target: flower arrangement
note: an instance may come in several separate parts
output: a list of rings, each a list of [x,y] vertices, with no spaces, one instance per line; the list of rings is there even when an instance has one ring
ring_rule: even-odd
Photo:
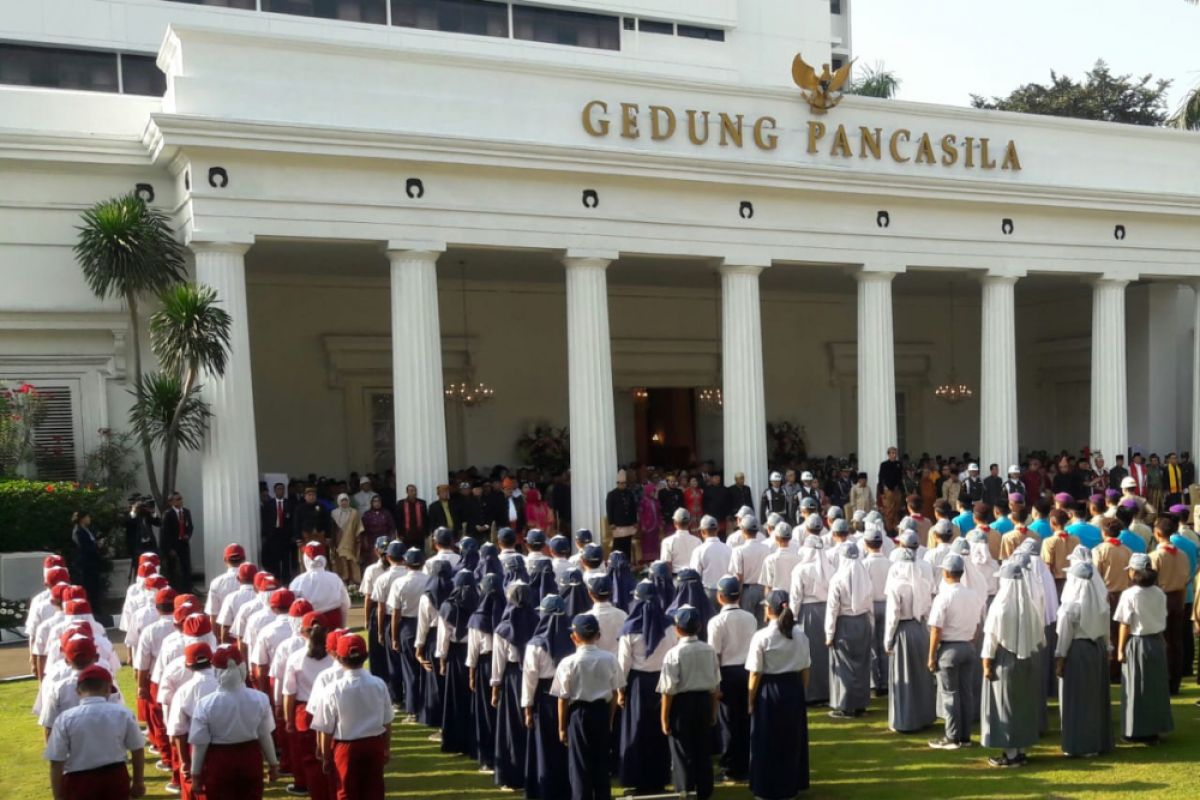
[[[806,442],[806,432],[804,426],[785,420],[767,424],[767,436],[769,448],[769,460],[771,464],[782,466],[792,465],[802,462],[807,459]]]
[[[538,425],[530,432],[521,437],[516,444],[517,453],[522,463],[531,465],[539,472],[545,475],[553,475],[561,473],[569,467],[570,461],[569,434],[567,427],[558,428],[547,425]]]
[[[22,382],[14,388],[0,380],[0,477],[11,477],[27,472],[27,467],[31,467],[34,459],[34,431],[44,414],[43,401],[36,388],[27,382]]]
[[[7,629],[11,630],[23,625],[28,611],[28,606],[26,601],[17,601],[0,599],[0,629]]]

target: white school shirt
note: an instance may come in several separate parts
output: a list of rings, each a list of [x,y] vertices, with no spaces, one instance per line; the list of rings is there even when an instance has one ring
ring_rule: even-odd
[[[193,671],[191,676],[176,692],[172,699],[166,719],[166,729],[169,736],[184,736],[189,733],[195,707],[201,698],[217,691],[218,684],[211,668]]]
[[[50,640],[50,632],[66,617],[60,608],[50,604],[53,611],[38,627],[31,647],[33,654],[40,656],[46,655]]]
[[[986,598],[959,583],[946,585],[934,598],[928,622],[930,628],[936,627],[942,629],[941,642],[968,642],[973,640],[982,621],[986,607]]]
[[[128,587],[117,626],[122,631],[129,632],[132,621],[133,615],[145,606],[147,595],[153,596],[144,589],[144,579],[138,579]]]
[[[743,585],[759,585],[763,584],[762,575],[762,568],[767,557],[771,554],[771,550],[763,540],[758,539],[748,541],[734,549],[731,555],[729,570],[731,574],[741,577]]]
[[[297,702],[307,702],[310,696],[314,681],[318,674],[334,664],[334,659],[328,655],[321,659],[316,659],[308,657],[306,649],[295,650],[288,658],[284,668],[282,686],[282,694],[295,697]]]
[[[447,561],[450,565],[452,570],[457,568],[461,560],[461,556],[453,551],[436,551],[424,564],[423,570],[426,576],[432,576],[434,573],[434,568],[439,561]],[[506,551],[510,553],[516,551]]]
[[[491,659],[494,635],[485,633],[473,628],[469,628],[467,638],[467,651],[464,664],[469,669],[473,669],[483,661]]]
[[[762,582],[768,591],[779,589],[786,591],[790,590],[792,573],[794,569],[800,562],[798,550],[777,550],[765,559],[763,566]]]
[[[626,612],[616,607],[611,602],[599,601],[594,603],[590,613],[598,620],[600,631],[600,636],[594,644],[601,649],[616,656],[619,648],[620,630],[628,616]]]
[[[504,672],[508,664],[513,663],[519,664],[521,660],[520,654],[515,646],[510,642],[498,636],[492,635],[492,673],[490,681],[490,686],[499,686],[502,682]]]
[[[660,672],[666,654],[678,639],[676,631],[673,627],[668,627],[653,653],[647,655],[644,640],[640,633],[629,633],[619,638],[618,660],[624,674],[627,679],[630,671],[635,670],[643,672]]]
[[[275,615],[274,619],[261,629],[255,639],[253,647],[249,649],[249,661],[251,665],[264,666],[269,665],[276,650],[282,642],[293,635],[289,618],[286,612]]]
[[[35,720],[41,717],[45,696],[48,691],[47,685],[57,685],[57,682],[70,675],[76,674],[70,664],[65,661],[60,661],[55,664],[46,667],[41,684],[37,688],[32,709]]]
[[[233,625],[239,609],[247,603],[255,599],[257,593],[251,584],[240,584],[235,590],[226,595],[221,604],[217,617],[217,624],[228,627]]]
[[[625,679],[615,655],[592,644],[582,644],[577,647],[575,652],[562,660],[555,671],[554,678],[549,691],[553,696],[566,699],[571,702],[592,702],[600,700],[611,700],[616,692],[625,686]]]
[[[440,616],[431,599],[426,595],[422,594],[419,602],[417,618],[417,630],[415,642],[417,647],[423,647],[425,657],[430,658],[437,653],[428,652],[437,647],[437,639],[435,635],[432,649],[428,643],[428,636],[431,629],[439,626]]]
[[[387,569],[377,560],[367,566],[363,571],[359,587],[359,594],[365,597],[374,597],[373,593],[374,589],[374,584],[377,578],[386,571],[391,571],[391,567],[390,562]]]
[[[410,571],[405,566],[394,566],[376,575],[368,590],[370,594],[365,593],[375,603],[386,605],[389,593],[393,585],[402,577]],[[423,574],[418,571],[414,574],[420,575],[424,578]]]
[[[236,610],[228,627],[229,633],[240,640],[246,637],[248,633],[246,624],[249,617],[263,607],[260,602],[251,601],[241,604]]]
[[[240,633],[239,640],[246,643],[248,650],[255,646],[262,630],[275,619],[276,612],[267,605],[262,605],[244,618]]]
[[[670,564],[673,573],[690,566],[692,554],[701,544],[700,540],[685,529],[679,529],[662,540],[660,547],[660,560]]]
[[[552,561],[551,557],[543,552],[532,551],[523,557],[527,574],[532,575],[538,563],[542,561]]]
[[[296,634],[280,643],[272,657],[271,665],[268,672],[269,677],[274,680],[274,690],[272,696],[273,701],[277,704],[283,703],[283,678],[288,660],[296,652],[306,648],[308,642],[301,636]]]
[[[210,616],[214,616],[218,614],[225,597],[237,589],[239,584],[237,577],[237,567],[227,567],[226,572],[211,580],[203,611]]]
[[[702,584],[707,589],[716,589],[719,581],[728,574],[733,551],[730,546],[720,541],[719,537],[711,536],[703,541],[698,547],[693,550],[689,566],[700,574]]]
[[[132,713],[122,705],[108,702],[99,697],[85,697],[80,700],[78,705],[63,712],[52,729],[43,753],[44,760],[63,762],[63,771],[67,774],[86,771],[125,761],[127,752],[144,748],[144,740]]]
[[[274,715],[268,699],[262,692],[239,685],[229,690],[219,689],[203,696],[196,703],[192,712],[188,738],[190,745],[225,744],[236,744],[258,740],[275,729]]]
[[[761,532],[757,532],[751,537],[745,530],[738,529],[726,538],[726,542],[732,549],[736,549],[751,541],[763,541],[765,538]]]
[[[668,652],[664,658],[656,689],[660,694],[672,695],[696,691],[712,692],[719,688],[720,676],[718,659],[715,649],[695,636],[684,636]]]
[[[60,612],[59,608],[53,605],[47,593],[47,599],[36,607],[31,606],[26,621],[26,632],[30,649],[36,653],[34,649],[38,638],[37,634],[40,628]]]
[[[576,567],[569,558],[555,557],[552,560],[552,569],[554,573],[556,584],[561,584],[565,579],[567,573]]]
[[[1113,619],[1128,626],[1132,635],[1147,636],[1158,634],[1165,630],[1167,617],[1166,596],[1158,586],[1147,587],[1132,586],[1121,593]]]
[[[872,582],[872,601],[877,602],[882,602],[886,600],[885,590],[891,563],[886,556],[880,553],[869,553],[862,561]]]
[[[400,575],[391,583],[385,603],[387,612],[391,614],[400,613],[401,617],[413,619],[418,617],[420,604],[427,582],[427,576],[418,570],[412,570],[405,568],[405,574]]]
[[[313,680],[307,703],[308,707],[308,713],[313,716],[312,723],[322,722],[327,718],[323,715],[328,714],[328,709],[322,706],[322,699],[334,682],[343,676],[344,672],[340,664],[331,657],[332,663],[326,668],[317,674]]]
[[[116,675],[121,666],[121,661],[110,641],[104,636],[100,636],[93,639],[99,656],[98,663],[107,667],[111,674]],[[65,660],[61,647],[61,635],[57,635],[51,639],[46,654],[46,664],[47,668]]]
[[[52,680],[47,676],[39,689],[40,707],[38,711],[38,723],[45,728],[52,728],[60,715],[66,711],[77,706],[80,700],[77,690],[78,671],[70,667],[67,672],[59,675]],[[108,703],[123,704],[123,698],[119,690],[110,693]]]
[[[527,645],[522,670],[522,682],[521,705],[524,709],[532,707],[539,680],[555,678],[556,667],[549,652],[542,648],[531,643]]]
[[[726,605],[721,608],[720,612],[709,620],[707,628],[707,640],[713,647],[717,654],[720,667],[740,665],[745,663],[751,640],[757,629],[757,620],[753,614],[735,605]]]
[[[132,616],[125,640],[125,645],[131,654],[135,651],[142,630],[149,625],[159,619],[160,613],[155,605],[151,603],[142,607]]]
[[[354,741],[382,735],[395,716],[387,684],[363,668],[342,670],[343,674],[328,685],[315,702],[320,716],[315,712],[312,726],[314,730],[332,735],[335,741]]]
[[[914,619],[914,593],[917,589],[912,583],[897,580],[889,583],[885,590],[886,602],[884,644],[885,648],[890,648],[894,642],[899,623],[908,620]]]
[[[461,638],[457,637],[453,626],[450,625],[447,620],[439,616],[439,623],[436,628],[436,655],[439,657],[447,657],[450,652],[450,648],[452,644],[461,644],[467,642],[467,636]]]
[[[160,614],[160,618],[145,626],[141,632],[134,652],[133,663],[134,668],[140,671],[147,671],[153,668],[164,641],[171,633],[175,632],[174,622],[171,614]]]
[[[810,667],[811,661],[807,638],[798,627],[793,627],[791,639],[783,635],[778,626],[777,621],[772,620],[765,628],[756,632],[751,640],[745,667],[749,673],[784,674],[799,672]]]
[[[293,579],[290,588],[297,597],[308,600],[316,613],[321,614],[340,608],[348,618],[350,603],[348,592],[341,578],[327,569],[315,567]]]
[[[29,639],[32,640],[32,633],[38,621],[39,614],[43,613],[45,608],[50,605],[51,593],[50,589],[47,588],[40,591],[30,598],[24,626]]]

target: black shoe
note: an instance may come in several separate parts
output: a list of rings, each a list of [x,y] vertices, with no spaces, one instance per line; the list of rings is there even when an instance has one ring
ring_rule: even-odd
[[[971,740],[962,740],[957,743],[960,748],[970,748],[975,746],[975,743]]]
[[[1003,753],[1000,757],[988,757],[988,764],[994,767],[1005,768],[1022,766],[1022,762],[1019,756],[1015,758],[1010,759]]]

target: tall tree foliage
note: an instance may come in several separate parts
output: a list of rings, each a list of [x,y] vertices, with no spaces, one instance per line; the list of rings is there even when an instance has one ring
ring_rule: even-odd
[[[1098,60],[1081,82],[1052,71],[1050,84],[1030,83],[1019,87],[1005,97],[986,98],[972,94],[972,105],[977,108],[991,109],[1151,126],[1163,125],[1167,117],[1167,102],[1166,93],[1171,81],[1163,79],[1155,80],[1151,74],[1135,79],[1129,75],[1114,75],[1103,60]]]

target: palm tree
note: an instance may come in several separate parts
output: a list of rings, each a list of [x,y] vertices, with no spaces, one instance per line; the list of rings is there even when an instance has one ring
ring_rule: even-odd
[[[1197,83],[1185,96],[1180,106],[1174,115],[1168,119],[1168,124],[1172,126],[1187,130],[1200,130],[1200,83]],[[1200,0],[1184,0],[1193,5],[1197,4]]]
[[[149,207],[133,193],[98,203],[83,214],[79,237],[74,252],[88,286],[99,299],[118,297],[124,300],[130,320],[132,352],[132,369],[129,378],[139,399],[143,390],[140,335],[139,300],[148,295],[157,295],[184,279],[184,249],[176,239],[166,215]],[[162,508],[166,505],[157,481],[149,438],[142,437],[142,449],[152,493]]]
[[[889,99],[894,98],[902,81],[892,71],[885,69],[883,63],[879,62],[872,67],[864,67],[862,75],[854,79],[847,90],[848,94]]]
[[[219,377],[224,373],[229,352],[231,319],[228,313],[220,307],[216,291],[205,285],[179,284],[169,288],[160,297],[161,307],[150,319],[151,346],[162,368],[142,379],[140,395],[131,413],[131,422],[140,435],[163,449],[162,489],[169,494],[175,489],[180,448],[197,451],[202,444],[211,414],[207,406],[198,396],[200,375]]]

